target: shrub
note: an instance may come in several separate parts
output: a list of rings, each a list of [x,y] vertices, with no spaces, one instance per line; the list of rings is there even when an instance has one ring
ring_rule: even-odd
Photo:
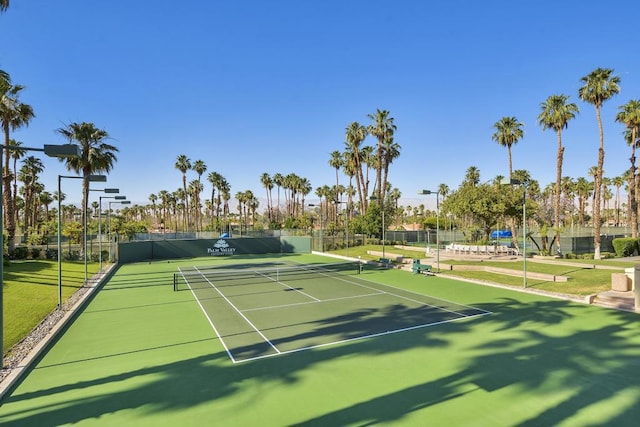
[[[27,259],[28,255],[28,248],[23,246],[17,246],[19,247],[15,247],[14,254],[14,258],[17,259]]]
[[[41,255],[41,249],[37,247],[32,247],[30,253],[31,251],[31,258],[34,259],[39,259]]]
[[[68,252],[63,254],[64,259],[68,261],[76,261],[80,260],[80,252],[78,251],[70,251]]]
[[[45,252],[45,258],[48,260],[56,260],[58,256],[58,252],[57,249],[49,248],[47,248]]]
[[[612,242],[615,252],[618,257],[626,257],[631,256],[637,251],[638,247],[638,239],[634,238],[615,238]]]

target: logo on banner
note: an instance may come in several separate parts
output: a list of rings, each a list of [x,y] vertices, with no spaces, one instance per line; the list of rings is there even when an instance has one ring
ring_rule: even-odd
[[[230,246],[227,241],[223,239],[219,239],[211,248],[207,248],[207,253],[212,256],[234,255],[236,248]]]

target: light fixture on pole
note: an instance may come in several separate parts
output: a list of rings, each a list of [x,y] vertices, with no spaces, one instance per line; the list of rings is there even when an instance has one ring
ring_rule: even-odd
[[[57,230],[58,267],[58,309],[62,309],[62,253],[61,236],[62,232],[61,221],[61,182],[62,178],[73,179],[81,179],[86,180],[89,182],[102,182],[106,181],[106,176],[102,175],[73,176],[72,176],[58,175],[58,207]],[[85,284],[87,280],[87,269],[86,246],[86,210],[85,208],[84,229],[84,250]]]
[[[523,209],[522,213],[523,229],[523,245],[522,249],[523,261],[523,288],[527,288],[527,284],[526,249],[526,198],[527,182],[516,179],[505,178],[499,182],[503,185],[521,185],[523,189]]]
[[[109,198],[119,199],[123,200],[126,199],[126,196],[99,196],[99,201],[98,224],[98,229],[99,251],[99,271],[102,272],[102,233],[101,235],[102,210],[101,206],[102,199]],[[107,188],[102,190],[94,190],[97,191],[102,191],[108,194],[114,194],[119,193],[119,189],[113,188]]]
[[[439,258],[440,250],[439,227],[439,191],[422,190],[417,194],[421,195],[425,195],[436,194],[436,221],[437,219],[436,226],[436,253],[437,267],[437,271],[440,272],[440,256]]]
[[[107,227],[108,227],[107,231],[109,238],[109,262],[114,262],[114,259],[112,257],[112,247],[111,226],[110,219],[111,205],[114,204],[130,204],[131,202],[127,200],[119,200],[115,201],[112,201],[108,202],[108,210],[107,214],[108,222]],[[120,197],[124,198],[124,196],[116,196],[116,199]]]
[[[4,247],[3,226],[4,222],[3,215],[4,201],[3,197],[4,175],[5,171],[2,169],[0,184],[0,369],[3,369],[3,333],[4,325],[3,318],[4,312],[3,307],[4,303],[3,298],[3,275]],[[23,147],[0,145],[0,154],[4,153],[5,149],[10,151],[15,148],[21,151],[33,151],[44,152],[48,157],[63,158],[70,158],[79,157],[81,153],[79,145],[73,144],[51,145],[45,144],[43,148]]]

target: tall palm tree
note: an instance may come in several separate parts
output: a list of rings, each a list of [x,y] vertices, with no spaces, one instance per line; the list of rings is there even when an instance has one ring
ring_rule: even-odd
[[[7,244],[9,254],[13,254],[15,247],[15,208],[11,190],[12,174],[9,167],[10,163],[11,153],[10,147],[11,145],[10,132],[24,126],[28,126],[29,122],[35,115],[31,106],[27,104],[22,103],[19,99],[20,94],[24,88],[24,86],[12,84],[9,74],[0,69],[0,124],[2,128],[4,136],[4,157],[4,164],[2,172],[3,197],[3,201],[5,209],[4,223],[7,233]]]
[[[604,137],[601,116],[601,110],[602,104],[620,91],[619,83],[621,79],[617,76],[613,76],[613,69],[598,68],[580,79],[584,85],[578,90],[578,94],[581,100],[593,105],[595,108],[599,131],[599,144],[597,170],[594,187],[595,191],[594,197],[595,201],[593,208],[594,240],[594,259],[601,259],[601,239],[600,235],[601,221],[601,211],[600,206],[602,181],[605,155],[604,146]]]
[[[183,194],[188,194],[187,191],[186,172],[192,167],[190,159],[186,155],[182,154],[177,156],[176,162],[174,166],[182,173]],[[184,212],[183,211],[184,217],[184,230],[187,231],[189,219],[188,214],[188,200],[184,200],[185,205]]]
[[[10,2],[10,0],[0,0],[0,12],[4,12],[5,11],[9,8]]]
[[[198,177],[198,183],[201,184],[201,177],[207,169],[207,166],[203,160],[195,160],[192,165],[192,170],[195,171]],[[194,209],[195,217],[194,219],[197,225],[199,231],[202,229],[201,209],[197,208],[199,209]],[[199,204],[200,198],[200,192],[196,195]],[[202,188],[202,185],[198,185],[197,188]]]
[[[587,201],[591,196],[593,189],[593,183],[589,182],[585,177],[581,176],[576,181],[576,193],[578,196],[578,224],[583,227],[585,223],[585,217],[586,207]]]
[[[637,200],[638,192],[636,162],[635,152],[638,144],[638,139],[640,135],[640,100],[635,99],[628,102],[628,103],[619,107],[619,111],[616,117],[616,121],[625,124],[627,131],[625,134],[625,138],[632,151],[630,159],[631,164],[628,175],[629,189],[629,206],[631,215],[630,220],[632,228],[632,237],[638,238],[638,222],[637,217],[638,205]]]
[[[32,213],[35,208],[36,197],[35,198],[39,175],[44,169],[44,165],[42,161],[34,156],[28,156],[22,161],[23,165],[18,174],[18,177],[24,185],[24,199],[25,203],[24,222],[24,231],[28,230],[30,226],[34,225],[31,221],[33,217]]]
[[[367,132],[378,139],[377,150],[376,185],[377,195],[377,200],[384,200],[384,190],[382,180],[383,160],[384,158],[383,153],[385,141],[392,139],[397,127],[394,123],[394,118],[390,116],[390,112],[387,110],[381,110],[377,109],[376,113],[367,115],[369,119],[373,121],[373,123],[367,127]]]
[[[620,188],[625,184],[625,180],[623,176],[615,176],[611,181],[616,189],[614,206],[615,212],[615,225],[618,226],[620,225]]]
[[[109,137],[108,132],[97,128],[94,123],[86,122],[77,123],[73,122],[62,128],[57,129],[57,132],[67,139],[71,143],[75,142],[80,146],[81,154],[79,157],[63,159],[60,160],[65,162],[67,170],[73,171],[78,174],[84,177],[94,174],[108,173],[113,168],[114,164],[117,160],[116,154],[119,150],[114,146],[105,142]],[[88,179],[83,179],[82,210],[82,223],[84,223],[88,208],[87,204],[89,192],[89,183]],[[83,235],[83,244],[86,236]]]
[[[561,192],[562,172],[564,148],[562,144],[562,130],[567,128],[569,120],[574,119],[579,110],[577,104],[568,102],[569,96],[561,94],[559,95],[550,95],[541,105],[541,111],[538,117],[538,123],[542,126],[543,130],[552,129],[556,132],[558,148],[557,149],[556,178],[554,198],[554,217],[555,243],[559,249],[560,241],[560,204]]]
[[[386,192],[390,189],[387,188],[389,167],[394,160],[400,156],[400,152],[401,146],[395,142],[393,137],[389,137],[384,141],[383,152],[383,170],[384,170],[382,182],[385,196],[386,198]],[[383,204],[380,206],[385,206],[385,200],[381,200]]]
[[[523,123],[519,122],[516,117],[509,117],[505,116],[493,125],[496,131],[492,136],[492,139],[502,146],[507,147],[509,164],[509,179],[512,179],[513,172],[511,147],[519,141],[524,136]]]
[[[17,171],[17,161],[24,157],[27,151],[19,147],[23,145],[22,141],[17,141],[11,138],[10,142],[11,148],[11,157],[13,161],[13,172]],[[12,202],[15,207],[17,193],[17,173],[13,173],[13,200]],[[17,212],[14,212],[15,219],[14,220],[17,225]]]
[[[336,187],[337,190],[339,183],[339,171],[342,167],[344,163],[341,151],[336,150],[331,152],[330,156],[329,165],[335,169]],[[336,193],[334,196],[334,200],[338,200],[338,196]]]
[[[261,175],[260,180],[262,184],[266,191],[267,201],[267,213],[269,222],[273,221],[272,220],[272,190],[274,186],[273,180],[269,174],[265,172]]]
[[[346,148],[345,155],[345,159],[349,159],[353,160],[353,168],[356,181],[356,186],[360,203],[360,208],[361,212],[366,212],[366,191],[364,188],[364,178],[361,151],[360,145],[365,139],[367,135],[367,128],[357,122],[352,122],[346,129],[345,144]]]
[[[474,187],[478,185],[480,181],[480,169],[475,166],[471,166],[466,170],[465,174],[465,177],[463,183],[463,185],[468,185],[472,187]]]
[[[277,202],[276,211],[278,216],[277,220],[280,221],[281,217],[280,216],[280,190],[283,185],[284,181],[284,176],[280,173],[275,173],[272,178],[275,185],[276,185],[277,189]]]

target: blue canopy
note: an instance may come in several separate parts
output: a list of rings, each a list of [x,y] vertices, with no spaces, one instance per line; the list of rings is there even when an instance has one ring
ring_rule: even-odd
[[[512,237],[512,234],[510,230],[496,230],[491,233],[491,237],[492,239],[501,238],[508,238]]]

